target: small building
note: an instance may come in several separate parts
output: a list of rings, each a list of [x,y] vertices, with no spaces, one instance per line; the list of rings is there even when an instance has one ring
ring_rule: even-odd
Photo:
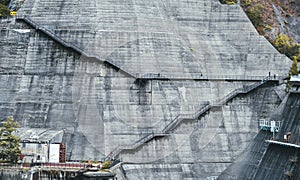
[[[299,87],[300,85],[300,76],[299,75],[297,76],[291,76],[290,80],[289,81],[291,86],[294,87]]]
[[[61,162],[65,162],[66,150],[66,146],[62,142],[64,131],[62,130],[58,131],[54,130],[39,128],[19,128],[15,133],[15,135],[19,136],[21,140],[20,143],[20,147],[23,158],[22,162],[30,163],[33,162],[51,162],[56,163]]]

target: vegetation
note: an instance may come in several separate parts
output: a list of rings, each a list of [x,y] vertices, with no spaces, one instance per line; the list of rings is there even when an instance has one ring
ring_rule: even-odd
[[[111,164],[112,164],[112,161],[106,161],[102,163],[102,169],[109,169]]]
[[[10,2],[10,0],[0,0],[0,4],[5,5],[3,6],[8,6]]]
[[[254,0],[240,0],[240,4],[253,24],[257,30],[259,34],[264,35],[273,45],[279,52],[288,56],[291,60],[295,56],[298,61],[300,61],[300,44],[294,43],[293,38],[290,36],[284,34],[280,34],[280,26],[282,26],[280,23],[274,9],[274,5],[276,7],[281,15],[281,19],[285,22],[284,27],[286,27],[288,22],[286,18],[291,17],[296,17],[300,10],[300,6],[293,1],[282,1],[274,0],[270,1]],[[286,34],[290,34],[288,28],[286,28]]]
[[[264,30],[262,29],[264,28],[263,21],[263,12],[264,8],[263,4],[259,3],[246,9],[246,13],[248,17],[256,28],[260,34],[263,34]],[[250,5],[251,2],[244,2],[248,4],[244,4],[247,6]]]
[[[291,76],[297,76],[299,75],[298,64],[297,58],[295,55],[293,58],[293,62],[291,67],[289,71],[288,77],[290,80]],[[289,92],[289,91],[291,87],[291,83],[290,85],[289,79],[286,85],[285,91],[288,92]]]
[[[297,76],[299,74],[298,65],[297,58],[294,56],[292,65],[289,72],[289,76]]]
[[[288,57],[292,59],[296,58],[296,60],[300,60],[300,52],[299,47],[300,49],[300,44],[298,44],[294,43],[293,39],[284,34],[279,34],[276,38],[273,44],[279,52],[284,54],[288,56]]]
[[[237,0],[221,0],[219,1],[223,4],[230,4],[228,5],[232,4],[236,4],[237,2]]]
[[[5,17],[10,15],[10,10],[7,8],[8,7],[2,4],[0,4],[0,17],[4,16]]]
[[[20,145],[19,147],[20,139],[20,138],[14,135],[13,134],[19,126],[18,123],[13,120],[13,118],[8,118],[7,121],[3,122],[2,126],[0,130],[0,159],[4,160],[11,163],[16,163],[18,160],[21,154]]]
[[[245,0],[244,3],[244,5],[248,6],[251,5],[252,1],[250,0]]]

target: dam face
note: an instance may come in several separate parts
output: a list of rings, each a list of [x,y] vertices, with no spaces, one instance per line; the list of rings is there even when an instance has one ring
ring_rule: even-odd
[[[219,176],[247,147],[259,131],[259,119],[270,117],[282,100],[285,89],[277,84],[290,68],[291,62],[286,56],[279,54],[265,38],[259,35],[247,17],[238,5],[221,5],[218,1],[208,0],[199,1],[193,0],[154,0],[150,1],[134,0],[103,0],[99,1],[67,0],[27,0],[15,17],[16,22],[1,25],[0,37],[5,40],[0,42],[1,52],[0,73],[0,102],[1,120],[11,115],[24,127],[65,130],[64,140],[67,145],[67,160],[102,160],[107,157],[119,159],[125,163],[122,167],[128,179],[202,179]]]

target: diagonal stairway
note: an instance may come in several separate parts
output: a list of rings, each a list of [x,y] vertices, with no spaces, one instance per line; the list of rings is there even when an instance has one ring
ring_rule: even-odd
[[[45,28],[40,26],[28,17],[22,17],[18,16],[17,18],[16,16],[16,20],[20,20],[23,21],[31,26],[35,29],[40,31],[48,36],[55,41],[67,48],[69,48],[78,53],[82,56],[95,59],[101,62],[105,62],[107,63],[116,69],[120,69],[121,70],[125,73],[131,77],[136,78],[136,76],[130,72],[126,71],[125,70],[120,68],[119,66],[114,63],[110,61],[104,60],[105,61],[101,60],[98,56],[92,56],[86,53],[81,49],[76,46],[75,44],[67,42],[54,34],[53,32]]]
[[[200,109],[196,113],[192,114],[180,114],[174,118],[171,122],[166,125],[164,129],[160,132],[155,133],[153,132],[143,137],[134,143],[132,144],[119,146],[108,155],[105,159],[107,160],[111,158],[116,158],[122,151],[127,150],[132,150],[136,149],[146,143],[150,141],[156,137],[163,137],[169,135],[171,131],[177,127],[184,120],[194,120],[198,118],[198,117],[202,115],[213,107],[217,106],[221,106],[238,95],[239,94],[246,94],[255,89],[259,87],[265,83],[269,81],[273,81],[275,80],[269,77],[265,77],[260,81],[250,85],[242,87],[233,91],[221,99],[214,101],[211,103],[209,102]]]

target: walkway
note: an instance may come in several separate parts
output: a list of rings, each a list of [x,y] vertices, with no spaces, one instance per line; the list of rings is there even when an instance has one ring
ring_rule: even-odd
[[[265,141],[272,144],[276,144],[286,146],[298,148],[300,148],[300,145],[289,143],[277,141],[271,140],[267,140]]]

